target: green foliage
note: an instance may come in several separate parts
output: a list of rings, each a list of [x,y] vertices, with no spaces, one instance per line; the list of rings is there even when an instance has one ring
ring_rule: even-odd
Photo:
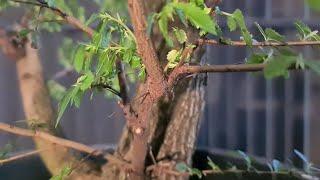
[[[51,81],[48,81],[47,85],[49,90],[49,93],[51,97],[58,101],[61,101],[66,92],[66,88],[57,82],[53,80],[49,80]]]
[[[116,61],[120,59],[127,69],[127,71],[133,70],[133,74],[137,73],[137,77],[144,80],[146,73],[145,68],[141,61],[141,60],[136,51],[136,40],[134,34],[126,25],[125,20],[118,15],[114,17],[107,13],[98,14],[98,19],[94,18],[93,22],[98,20],[99,24],[93,37],[90,43],[80,43],[74,52],[72,64],[75,70],[81,75],[71,89],[66,92],[59,105],[57,123],[59,123],[63,113],[66,109],[68,105],[74,105],[78,107],[80,105],[81,99],[84,93],[95,88],[101,91],[105,86],[112,87],[106,89],[115,94],[114,90],[118,90],[119,88],[117,77]]]
[[[177,166],[175,168],[177,171],[182,173],[187,172],[192,176],[195,175],[200,179],[201,179],[203,175],[202,176],[202,172],[199,169],[195,168],[191,168],[187,166],[184,162],[182,162],[175,165]]]
[[[299,39],[304,41],[309,40],[320,41],[320,36],[318,35],[318,31],[312,31],[310,27],[309,27],[305,24],[300,21],[296,21],[298,22],[295,22],[295,26],[298,32],[298,37],[301,38]]]
[[[50,178],[50,180],[64,180],[71,174],[72,170],[72,168],[71,167],[67,167],[63,168],[60,172],[61,173]]]
[[[275,56],[270,59],[267,64],[267,65],[264,70],[264,74],[267,79],[269,79],[281,76],[288,78],[289,76],[289,72],[288,68],[295,63],[296,58],[292,56],[278,55],[280,56]]]
[[[238,9],[234,11],[233,14],[228,14],[227,17],[227,24],[229,28],[230,31],[234,31],[238,28],[239,28],[242,34],[243,38],[247,45],[251,46],[252,44],[252,37],[246,26],[243,14],[242,14],[241,10]]]
[[[178,29],[174,28],[174,33],[176,38],[180,44],[182,44],[186,42],[187,40],[187,35],[185,31],[181,29]]]
[[[267,59],[268,56],[266,54],[262,54],[257,53],[253,54],[247,59],[247,64],[259,64],[264,63]]]
[[[214,18],[211,18],[209,14],[210,13],[210,9],[205,7],[204,3],[201,3],[204,1],[192,1],[189,3],[177,2],[173,2],[166,4],[158,15],[158,22],[159,28],[163,36],[166,40],[168,46],[172,47],[173,46],[173,42],[169,35],[168,27],[169,23],[169,21],[173,21],[174,19],[173,15],[178,15],[178,16],[182,23],[186,26],[188,26],[187,21],[189,21],[195,28],[199,29],[205,33],[210,33],[214,35],[218,35],[218,31],[220,31],[220,30],[217,23]]]
[[[221,171],[221,170],[218,165],[217,165],[212,161],[210,157],[207,157],[208,161],[208,165],[210,166],[213,171]]]
[[[174,3],[173,6],[178,9],[181,9],[191,24],[197,28],[198,28],[206,32],[210,33],[214,35],[217,35],[217,26],[216,21],[212,18],[209,16],[210,10],[208,12],[208,9],[203,9],[197,6],[192,3]]]

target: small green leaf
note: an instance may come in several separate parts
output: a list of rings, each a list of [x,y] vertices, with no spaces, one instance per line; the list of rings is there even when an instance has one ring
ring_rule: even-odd
[[[319,75],[320,75],[320,62],[318,61],[313,61],[307,60],[309,61],[304,61],[304,62],[306,66],[307,67],[311,69],[313,71]]]
[[[80,45],[75,52],[74,56],[74,60],[73,64],[75,69],[77,72],[81,72],[83,69],[85,57],[85,50],[84,46],[82,46]]]
[[[28,34],[32,32],[32,30],[28,29],[21,29],[23,30],[19,31],[18,35],[23,38],[27,37]]]
[[[231,32],[236,30],[237,26],[236,20],[231,16],[227,16],[227,23],[228,27]]]
[[[80,88],[76,86],[74,87],[67,91],[67,92],[62,99],[59,104],[58,109],[58,114],[56,122],[56,125],[55,126],[57,127],[60,121],[62,116],[66,109],[68,105],[72,102],[72,98],[77,94],[80,89]]]
[[[199,169],[195,168],[188,168],[189,174],[192,175],[196,175],[200,180],[202,177],[202,173]]]
[[[78,78],[77,82],[78,86],[79,84],[80,90],[85,91],[91,87],[91,85],[94,81],[94,77],[93,73],[89,71],[90,72],[85,72],[87,73]]]
[[[265,29],[265,33],[268,41],[269,40],[280,42],[284,42],[284,38],[285,40],[284,36],[280,35],[279,33],[274,30],[270,28],[266,28],[268,29]]]
[[[218,165],[217,165],[212,161],[210,157],[207,157],[208,161],[208,165],[210,166],[213,171],[221,171],[221,170]]]
[[[172,14],[174,10],[174,9],[171,3],[170,3],[166,5],[158,15],[158,23],[160,31],[165,39],[168,46],[173,47],[173,41],[170,39],[168,29],[168,25],[169,19],[173,19],[173,15]]]
[[[155,18],[157,14],[155,13],[151,13],[153,14],[148,15],[147,22],[147,35],[150,36],[151,36],[152,30],[154,23]]]
[[[99,15],[94,13],[94,15],[93,13],[85,23],[86,26],[88,26],[92,23],[96,21],[99,17]]]
[[[142,67],[139,72],[138,76],[140,80],[144,81],[146,78],[146,70],[144,65],[142,65]]]
[[[269,79],[277,77],[282,76],[286,78],[290,75],[289,74],[288,68],[294,63],[295,63],[295,57],[289,56],[280,55],[280,56],[273,57],[273,58],[269,60],[264,70],[264,74],[267,79]]]
[[[182,44],[186,42],[187,40],[187,35],[185,31],[181,29],[178,29],[174,28],[174,33],[179,43]]]
[[[50,180],[65,180],[65,178],[71,174],[72,170],[72,168],[70,167],[66,167],[64,168],[59,172],[61,173],[50,178]]]
[[[61,101],[66,92],[66,88],[57,82],[53,80],[49,80],[47,84],[49,91],[50,96],[54,98],[55,100],[60,101]]]
[[[247,60],[247,64],[259,64],[264,63],[268,56],[269,55],[263,54],[252,54]]]
[[[183,10],[179,9],[176,9],[176,12],[180,20],[184,25],[186,27],[188,27],[188,25],[185,14],[184,14]]]
[[[201,29],[214,35],[218,35],[217,30],[217,24],[214,18],[213,20],[208,13],[203,9],[191,3],[182,3],[178,2],[180,3],[174,3],[174,6],[179,9],[183,10],[184,13],[187,19],[196,27]]]
[[[180,54],[179,51],[175,50],[172,50],[168,52],[167,57],[168,62],[176,62],[178,59]]]
[[[243,14],[242,14],[241,10],[237,9],[238,10],[235,10],[233,14],[232,15],[232,16],[237,23],[240,29],[245,42],[246,42],[247,45],[252,46],[252,37],[246,26]]]
[[[187,172],[187,171],[189,167],[183,162],[179,162],[181,163],[176,164],[175,169],[178,171],[184,173],[182,172]]]
[[[256,27],[257,27],[261,34],[264,38],[264,42],[265,41],[269,40],[267,38],[267,36],[265,32],[260,25],[256,22],[254,23]]]

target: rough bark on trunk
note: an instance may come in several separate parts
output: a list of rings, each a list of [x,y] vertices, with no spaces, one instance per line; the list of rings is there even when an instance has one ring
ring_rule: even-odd
[[[149,165],[153,164],[151,156],[153,156],[158,159],[165,157],[169,157],[179,151],[180,153],[173,162],[173,164],[183,161],[191,166],[191,159],[194,149],[195,142],[199,127],[201,114],[204,104],[203,96],[204,92],[203,85],[206,79],[204,75],[198,75],[193,77],[185,79],[178,83],[174,90],[174,96],[173,100],[170,100],[163,98],[157,103],[152,105],[152,109],[148,119],[149,126],[148,143],[148,152],[146,155],[146,160],[145,165]],[[133,135],[127,127],[125,127],[117,148],[115,155],[121,159],[127,155],[133,143],[132,144]],[[164,60],[169,49],[163,45],[163,38],[156,27],[153,36],[153,41],[157,48],[157,52],[160,60]],[[106,165],[104,169],[105,177],[117,177],[127,178],[126,173],[114,166],[110,165]],[[141,105],[139,99],[145,95],[147,85],[142,82],[137,90],[135,98],[133,98],[133,108]],[[151,2],[147,1],[145,6],[147,7],[147,12],[158,12],[164,4],[164,1]],[[194,59],[199,62],[204,52],[201,46],[198,51],[195,52]],[[197,33],[193,31],[188,31],[188,37],[197,38]],[[166,178],[175,178],[169,176]],[[170,159],[165,159],[165,161]]]

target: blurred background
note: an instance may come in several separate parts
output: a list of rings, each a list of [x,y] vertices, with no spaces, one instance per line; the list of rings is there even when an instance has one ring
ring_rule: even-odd
[[[320,111],[320,78],[310,72],[301,72],[295,71],[290,74],[290,78],[286,80],[282,78],[266,81],[262,75],[247,73],[209,74],[206,96],[206,106],[203,115],[202,125],[198,140],[198,147],[216,151],[235,150],[241,150],[253,155],[266,158],[267,160],[278,159],[282,161],[294,160],[293,150],[297,149],[306,155],[314,164],[320,164]],[[100,95],[93,98],[85,97],[79,109],[69,108],[63,117],[62,124],[63,130],[67,138],[90,145],[113,146],[117,143],[125,122],[115,100],[107,99]],[[257,34],[253,24],[257,22],[264,27],[271,27],[293,39],[297,38],[294,23],[298,18],[314,29],[320,29],[319,24],[320,14],[311,11],[303,0],[253,0],[231,1],[224,0],[220,7],[223,11],[232,12],[237,8],[241,9],[246,17],[248,27],[251,27],[251,32]],[[5,58],[0,52],[0,122],[3,122],[16,125],[19,121],[23,120],[23,115],[15,68],[15,63]],[[61,45],[64,36],[71,37],[76,40],[82,38],[81,33],[66,27],[61,33],[42,32],[40,40],[40,51],[46,79],[48,80],[54,77],[62,68],[59,64],[59,55],[58,50]],[[227,47],[208,47],[208,52],[205,57],[207,64],[224,64],[243,63],[250,52],[247,48]],[[0,149],[8,144],[12,144],[14,153],[32,149],[33,145],[30,139],[0,132]],[[0,13],[0,27],[9,27],[20,18],[23,12],[12,10]],[[307,47],[301,49],[306,57],[314,59],[319,58],[319,50]],[[76,75],[72,74],[59,79],[62,84],[69,86],[75,81]],[[94,11],[95,7],[84,1],[88,8]]]

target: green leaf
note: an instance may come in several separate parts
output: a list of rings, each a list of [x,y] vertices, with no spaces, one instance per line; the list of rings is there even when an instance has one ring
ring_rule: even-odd
[[[167,57],[168,62],[176,62],[178,60],[180,53],[180,52],[176,50],[172,50],[168,52]]]
[[[60,101],[61,101],[66,92],[66,88],[57,82],[53,80],[49,80],[47,84],[49,91],[50,96],[54,98],[55,100]]]
[[[270,28],[266,28],[268,29],[265,29],[265,33],[268,41],[269,40],[280,42],[284,42],[285,39],[284,36],[280,35],[279,33],[274,30]]]
[[[312,61],[308,60],[309,61],[304,61],[305,65],[313,71],[319,75],[320,75],[320,62],[316,61]]]
[[[139,72],[138,76],[140,80],[144,81],[146,77],[146,69],[144,65],[142,65],[142,67]]]
[[[236,9],[232,15],[231,15],[237,23],[240,29],[245,42],[246,42],[247,45],[252,46],[252,39],[251,35],[246,26],[243,14],[242,14],[241,10],[237,9],[237,11]]]
[[[179,9],[176,9],[176,12],[180,20],[184,25],[185,27],[189,27],[188,26],[185,14],[184,14],[183,10]]]
[[[83,69],[85,58],[85,50],[84,46],[82,46],[80,45],[75,52],[74,56],[74,60],[73,64],[75,69],[77,72],[81,72]]]
[[[189,167],[183,162],[179,162],[181,163],[176,164],[175,169],[178,171],[184,173],[182,172],[187,172],[187,171]]]
[[[217,30],[217,24],[214,18],[213,20],[208,13],[203,9],[191,3],[182,3],[178,2],[180,3],[174,3],[174,6],[179,9],[183,10],[184,13],[187,19],[196,27],[201,29],[214,35],[218,35]]]
[[[169,47],[173,47],[173,41],[170,39],[168,29],[168,25],[169,19],[173,19],[173,15],[172,14],[174,10],[174,9],[171,3],[170,3],[166,5],[159,14],[158,17],[158,23],[160,31],[165,39],[167,44]]]
[[[202,173],[199,169],[195,168],[188,168],[189,174],[192,175],[196,175],[200,180],[202,177]]]
[[[27,37],[28,34],[32,32],[32,30],[28,29],[23,29],[19,31],[18,35],[23,38]]]
[[[187,35],[185,31],[181,29],[178,29],[174,28],[174,33],[179,43],[182,44],[186,42],[187,40]]]
[[[71,104],[73,97],[77,94],[80,89],[79,87],[75,86],[73,88],[69,89],[60,102],[58,108],[58,114],[56,122],[56,125],[55,126],[57,127],[60,121],[62,116],[66,109],[70,102]]]
[[[151,13],[153,14],[148,15],[147,22],[147,35],[150,36],[151,36],[152,30],[154,23],[155,18],[157,14],[155,13]]]
[[[252,54],[247,60],[247,64],[259,64],[264,63],[268,56],[269,55],[263,54]]]
[[[282,76],[286,78],[290,75],[289,74],[288,68],[294,63],[295,63],[296,58],[291,56],[288,56],[281,55],[274,57],[268,61],[268,62],[264,70],[264,74],[267,79],[269,79]]]
[[[267,36],[265,32],[260,25],[256,22],[254,23],[256,27],[257,27],[261,34],[264,38],[264,42],[265,41],[269,40],[267,38]]]
[[[221,171],[221,170],[218,165],[217,165],[212,161],[210,157],[207,157],[208,161],[208,165],[210,166],[213,171]]]
[[[65,178],[71,174],[72,170],[72,168],[70,167],[66,167],[64,168],[59,172],[61,173],[50,178],[50,180],[65,180]]]
[[[85,23],[86,26],[88,26],[92,23],[96,21],[99,17],[99,15],[94,13],[93,13]]]
[[[237,26],[237,23],[235,19],[231,16],[227,16],[227,23],[228,27],[231,32],[236,30]]]
[[[90,72],[85,72],[87,73],[79,77],[77,81],[77,85],[79,85],[80,90],[85,91],[91,87],[91,85],[94,81],[94,77],[93,73],[89,71]]]

